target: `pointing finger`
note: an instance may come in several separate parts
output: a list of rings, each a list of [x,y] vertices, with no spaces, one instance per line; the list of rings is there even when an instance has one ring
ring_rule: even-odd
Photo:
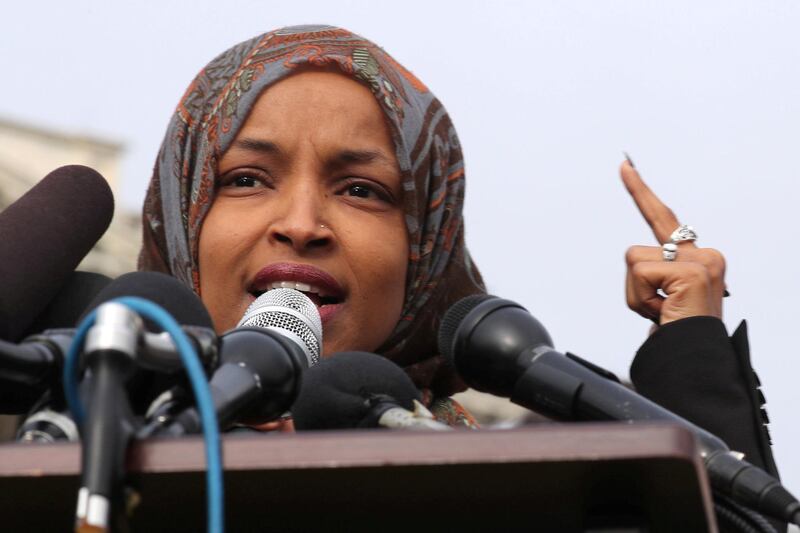
[[[669,207],[664,204],[647,185],[642,179],[638,172],[628,160],[621,164],[620,173],[624,184],[640,212],[650,227],[659,243],[669,242],[671,234],[679,225],[678,219]],[[694,243],[682,243],[682,246],[690,245],[694,247]]]

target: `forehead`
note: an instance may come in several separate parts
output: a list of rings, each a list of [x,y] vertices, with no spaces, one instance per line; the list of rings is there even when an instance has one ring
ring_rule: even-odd
[[[357,138],[365,140],[372,138],[376,141],[389,140],[386,117],[369,89],[356,81],[336,72],[307,70],[288,77],[267,88],[261,93],[250,111],[241,132],[250,135],[257,129],[260,134],[275,137],[284,137],[289,134],[330,132],[331,137]]]

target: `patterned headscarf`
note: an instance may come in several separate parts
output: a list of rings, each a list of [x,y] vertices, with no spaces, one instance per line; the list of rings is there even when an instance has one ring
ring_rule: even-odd
[[[197,75],[182,98],[168,127],[147,193],[143,215],[143,246],[139,259],[139,269],[170,273],[198,292],[198,243],[203,221],[214,199],[218,160],[231,144],[262,91],[304,66],[332,68],[370,88],[387,118],[402,177],[404,210],[410,245],[404,306],[401,318],[379,352],[404,367],[418,386],[441,396],[465,388],[437,353],[436,336],[440,317],[452,303],[467,295],[484,292],[484,285],[465,248],[462,209],[464,194],[464,168],[460,144],[446,110],[425,85],[378,46],[346,30],[328,26],[294,26],[267,33],[237,45],[217,57]]]

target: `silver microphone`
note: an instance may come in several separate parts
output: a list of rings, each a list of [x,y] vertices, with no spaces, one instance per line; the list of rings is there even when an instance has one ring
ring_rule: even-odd
[[[236,327],[220,337],[220,365],[210,378],[212,396],[220,427],[226,429],[236,423],[248,424],[269,422],[280,416],[289,417],[287,409],[292,405],[299,391],[301,376],[304,370],[318,363],[322,348],[322,327],[319,313],[313,302],[300,291],[279,287],[262,294],[249,307]],[[194,406],[175,413],[176,405],[184,400],[172,398],[171,393],[160,396],[148,411],[148,415],[155,418],[140,432],[140,436],[161,435],[179,436],[196,433],[201,429],[200,414]]]
[[[322,352],[322,326],[319,312],[315,304],[303,293],[294,289],[284,288],[277,288],[268,291],[261,295],[249,306],[237,327],[255,327],[275,330],[280,334],[291,339],[302,348],[308,360],[309,367],[318,363]]]

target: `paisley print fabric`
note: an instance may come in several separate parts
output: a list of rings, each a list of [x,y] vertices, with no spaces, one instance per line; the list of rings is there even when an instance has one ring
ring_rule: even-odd
[[[380,104],[389,125],[403,179],[405,213],[410,245],[406,294],[402,316],[392,334],[378,351],[404,367],[418,386],[441,396],[465,388],[437,353],[436,340],[439,319],[446,309],[461,297],[484,291],[483,283],[465,248],[462,209],[464,194],[464,167],[460,144],[447,112],[425,85],[378,46],[346,30],[328,26],[297,26],[276,30],[238,44],[215,58],[196,76],[181,99],[172,118],[159,153],[145,201],[143,215],[143,246],[139,259],[139,269],[169,273],[197,291],[199,286],[197,262],[199,237],[203,221],[214,199],[217,161],[228,148],[263,90],[304,66],[333,68],[367,86]]]

